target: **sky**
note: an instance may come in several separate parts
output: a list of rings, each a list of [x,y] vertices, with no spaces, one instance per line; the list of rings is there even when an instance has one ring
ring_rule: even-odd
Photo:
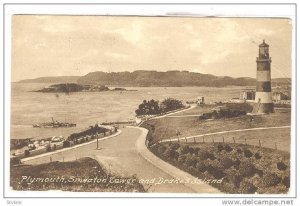
[[[35,78],[45,76],[79,76],[96,71],[113,72],[143,70],[155,70],[159,71],[178,70],[187,70],[193,72],[211,74],[219,76],[244,77],[256,77],[256,58],[258,54],[258,46],[264,39],[270,46],[270,55],[272,59],[272,78],[285,77],[291,77],[292,26],[289,19],[269,18],[249,18],[165,17],[83,16],[29,15],[14,15],[12,22],[12,81]]]

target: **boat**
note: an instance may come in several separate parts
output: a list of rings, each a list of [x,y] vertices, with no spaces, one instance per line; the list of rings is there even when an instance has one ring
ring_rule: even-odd
[[[76,127],[76,124],[72,123],[64,122],[59,122],[52,117],[52,122],[40,123],[31,125],[34,127],[32,128],[53,128],[68,127]]]

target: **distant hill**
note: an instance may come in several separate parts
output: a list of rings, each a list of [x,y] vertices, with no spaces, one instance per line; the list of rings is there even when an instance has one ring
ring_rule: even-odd
[[[113,72],[109,73],[98,71],[89,73],[81,77],[77,76],[44,77],[33,79],[23,80],[19,82],[26,83],[77,83],[83,85],[93,85],[98,84],[98,85],[130,87],[172,87],[195,86],[221,87],[228,86],[256,86],[256,79],[254,78],[244,77],[236,78],[225,76],[214,76],[214,75],[198,73],[186,71],[176,71],[178,70],[164,72],[144,70],[139,70],[132,72]],[[279,85],[286,85],[290,84],[291,80],[290,78],[279,78],[277,79],[273,79],[271,83]]]
[[[291,86],[291,80],[292,82],[291,78],[275,78],[277,79],[273,79],[272,82],[272,86],[287,86],[287,85]]]
[[[77,83],[77,80],[81,77],[79,76],[56,76],[52,77],[43,77],[32,79],[27,79],[19,81],[17,82],[19,83],[51,83],[55,84],[60,83]]]
[[[169,71],[165,72],[151,71],[139,70],[132,72],[114,72],[110,73],[100,72],[93,72],[86,75],[78,79],[78,84],[97,84],[115,86],[135,86],[148,87],[152,86],[167,87],[198,86],[203,86],[220,87],[232,85],[241,86],[255,85],[255,79],[251,78],[244,78],[220,77],[208,74],[204,74],[192,72],[184,71]]]

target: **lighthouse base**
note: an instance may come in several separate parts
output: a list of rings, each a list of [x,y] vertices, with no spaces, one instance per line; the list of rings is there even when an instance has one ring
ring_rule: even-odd
[[[272,103],[255,103],[252,111],[253,114],[260,114],[273,113],[274,111],[274,104]]]

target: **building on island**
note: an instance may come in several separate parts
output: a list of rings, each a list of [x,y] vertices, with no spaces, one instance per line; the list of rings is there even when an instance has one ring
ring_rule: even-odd
[[[197,105],[200,105],[205,104],[204,97],[197,97]]]

